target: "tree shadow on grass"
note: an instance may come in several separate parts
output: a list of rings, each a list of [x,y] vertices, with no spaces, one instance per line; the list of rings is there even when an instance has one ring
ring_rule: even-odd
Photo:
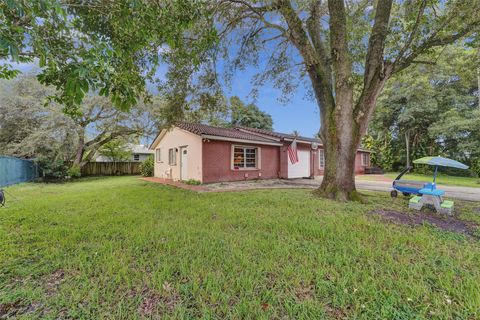
[[[378,209],[370,212],[370,214],[379,216],[382,220],[398,224],[413,226],[416,226],[426,224],[432,225],[442,230],[467,235],[480,240],[480,237],[476,231],[478,226],[474,223],[461,220],[454,216],[441,216],[433,212],[422,212],[410,214],[388,209]]]

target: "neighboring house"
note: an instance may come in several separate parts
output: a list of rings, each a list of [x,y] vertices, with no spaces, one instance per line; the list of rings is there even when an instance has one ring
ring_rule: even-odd
[[[323,175],[325,163],[323,148],[320,139],[300,137],[296,138],[299,161],[294,164],[290,161],[287,149],[294,139],[293,135],[243,127],[229,128],[216,127],[200,124],[180,123],[169,130],[163,129],[149,148],[155,151],[154,177],[178,180],[185,180],[192,179],[207,183],[256,179],[293,178],[313,177]],[[358,149],[355,163],[355,173],[364,173],[370,162],[370,150]]]
[[[130,144],[126,144],[125,149],[131,152],[130,158],[122,161],[123,162],[142,162],[146,160],[149,156],[154,154],[154,151],[149,149],[147,146],[139,144],[140,145]],[[93,162],[113,162],[113,160],[106,156],[98,153],[94,156]]]

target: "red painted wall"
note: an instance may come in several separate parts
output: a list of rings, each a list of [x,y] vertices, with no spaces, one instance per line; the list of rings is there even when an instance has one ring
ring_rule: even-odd
[[[203,183],[208,183],[230,181],[234,181],[258,179],[270,179],[279,177],[280,167],[280,148],[276,146],[272,146],[249,144],[236,143],[226,141],[211,140],[202,142],[203,178]],[[261,169],[255,170],[231,170],[231,160],[232,144],[237,145],[255,146],[261,148]]]
[[[224,141],[211,140],[209,141],[204,141],[202,154],[203,160],[203,183],[209,183],[229,181],[236,181],[258,179],[288,178],[288,163],[289,159],[287,150],[289,143],[285,143],[282,147],[250,144],[235,143]],[[238,145],[256,146],[261,148],[261,169],[257,170],[231,170],[231,144]],[[311,151],[311,173],[316,176],[323,175],[324,171],[319,168],[319,149]],[[364,152],[358,151],[355,160],[355,174],[365,174],[365,166],[361,166],[361,156]],[[310,150],[312,146],[298,143],[297,148],[300,150]]]
[[[320,148],[316,150],[312,150],[311,165],[312,166],[311,171],[315,177],[316,176],[323,175],[324,173],[324,168],[320,170],[319,157],[319,150],[322,147],[318,147]],[[358,151],[357,152],[355,159],[355,173],[358,174],[364,174],[366,166],[362,166],[361,161],[361,155],[365,153],[366,152]],[[287,157],[288,159],[288,154]]]
[[[363,166],[361,162],[362,153],[363,154],[367,153],[366,152],[358,151],[357,152],[355,160],[355,173],[358,174],[364,174],[365,172],[365,168],[368,166]]]

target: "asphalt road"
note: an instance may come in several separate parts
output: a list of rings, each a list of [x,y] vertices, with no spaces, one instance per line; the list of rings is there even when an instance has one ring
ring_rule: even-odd
[[[467,187],[459,186],[453,186],[437,185],[438,188],[445,191],[445,196],[462,200],[475,201],[480,201],[480,188]],[[380,181],[356,179],[356,185],[357,189],[362,190],[380,191],[389,192],[392,190],[392,182],[388,181]],[[313,184],[321,184],[321,178],[319,179],[311,180],[307,180],[301,179],[302,182],[309,181]],[[383,180],[388,180],[382,176]]]
[[[476,201],[480,201],[480,188],[467,187],[459,186],[451,186],[437,185],[438,188],[445,191],[445,196],[462,200]],[[388,182],[378,181],[373,181],[357,180],[356,185],[359,190],[363,189],[364,190],[387,191],[392,191],[392,184]]]

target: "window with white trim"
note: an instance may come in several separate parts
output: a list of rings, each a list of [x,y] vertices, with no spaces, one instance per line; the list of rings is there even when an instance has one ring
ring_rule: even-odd
[[[324,149],[319,149],[319,166],[322,170],[325,166],[325,156]]]
[[[170,148],[169,151],[169,165],[173,166],[176,165],[176,149],[174,148]]]
[[[156,157],[155,155],[156,161],[157,162],[162,162],[161,157],[161,148],[159,148],[155,150],[156,152]]]
[[[233,150],[232,167],[234,169],[259,169],[259,156],[260,148],[256,147],[238,146],[233,146]]]
[[[362,166],[370,166],[370,162],[369,155],[368,153],[362,153],[361,162]]]
[[[135,161],[139,161],[140,159],[140,155],[138,154],[134,154],[133,157],[134,162]]]

